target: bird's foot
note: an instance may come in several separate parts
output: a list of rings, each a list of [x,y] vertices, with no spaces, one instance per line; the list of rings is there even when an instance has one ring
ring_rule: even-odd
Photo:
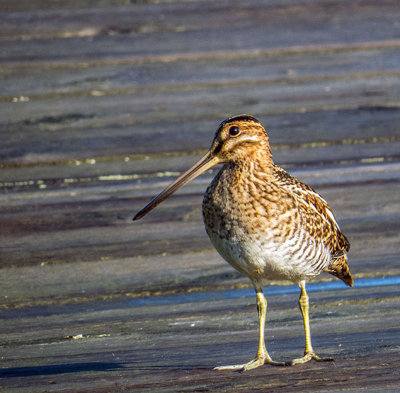
[[[286,366],[288,365],[284,362],[277,362],[272,360],[272,359],[261,356],[261,357],[258,356],[254,358],[254,359],[247,363],[239,365],[232,365],[215,367],[214,370],[220,371],[231,370],[244,372],[245,371],[257,368],[265,364],[268,364],[276,366]]]
[[[313,360],[321,362],[328,361],[334,361],[334,359],[332,358],[324,358],[320,357],[313,352],[307,352],[309,353],[305,353],[305,355],[303,357],[294,359],[287,364],[289,365],[302,364],[310,361]]]

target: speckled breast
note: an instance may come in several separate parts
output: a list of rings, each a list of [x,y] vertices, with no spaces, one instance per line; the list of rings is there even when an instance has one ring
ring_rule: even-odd
[[[249,175],[245,181],[237,181],[229,171],[221,170],[207,189],[203,202],[203,217],[207,234],[219,254],[235,268],[253,280],[266,279],[283,279],[298,282],[304,279],[318,274],[325,265],[329,262],[330,256],[328,251],[322,243],[317,243],[302,226],[296,210],[296,206],[292,206],[290,197],[276,189],[271,185],[259,183]],[[313,254],[308,253],[308,248],[314,250]]]

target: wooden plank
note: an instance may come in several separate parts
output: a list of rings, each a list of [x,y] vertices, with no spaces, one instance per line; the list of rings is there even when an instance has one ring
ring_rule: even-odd
[[[10,268],[3,262],[1,284],[1,308],[10,310],[43,305],[54,306],[61,304],[88,302],[99,300],[132,298],[155,295],[212,291],[250,287],[248,279],[236,272],[214,251],[191,252],[187,249],[179,254],[166,252],[159,255],[126,255],[120,258],[116,256],[106,258],[99,256],[93,261],[76,260],[62,263],[42,263],[29,266],[29,262],[21,261]],[[356,280],[368,277],[385,276],[389,278],[400,274],[397,262],[398,248],[396,241],[397,232],[393,231],[385,236],[380,230],[375,236],[368,234],[352,234],[353,248],[349,261],[350,267]],[[324,274],[315,281],[334,280],[331,276]],[[266,282],[266,285],[283,284],[278,282]],[[79,248],[80,253],[86,252],[84,248]],[[367,248],[361,244],[371,244]],[[130,247],[126,243],[125,248]]]
[[[78,35],[84,35],[79,28],[72,38],[64,39],[62,47],[57,38],[47,40],[38,39],[20,41],[20,45],[13,45],[10,40],[3,43],[3,57],[17,62],[48,59],[50,53],[54,59],[79,61],[107,58],[114,56],[139,56],[161,54],[218,50],[233,51],[237,50],[245,43],[247,49],[280,47],[292,45],[295,36],[296,45],[318,44],[322,45],[341,42],[359,42],[371,40],[371,23],[375,24],[374,37],[379,40],[390,39],[398,36],[398,21],[400,9],[397,2],[386,0],[384,6],[373,1],[335,2],[329,5],[325,2],[310,2],[281,5],[252,1],[244,5],[240,3],[232,4],[209,2],[178,2],[162,6],[155,4],[139,6],[133,5],[129,8],[121,8],[120,17],[130,14],[126,27],[122,25],[115,29],[114,18],[107,36],[98,26],[96,19],[88,25],[87,18],[83,17],[87,37],[82,38]],[[142,26],[143,34],[137,33],[137,27],[129,11],[140,18],[149,13],[150,8],[156,11],[150,15],[150,24]],[[101,11],[107,16],[99,19],[109,21],[113,14],[107,8]],[[57,11],[50,11],[49,20],[50,26],[56,19]],[[28,30],[35,21],[28,18]],[[114,35],[115,30],[129,33]],[[22,30],[24,24],[15,23]],[[9,28],[11,36],[16,32]],[[63,30],[57,25],[57,31]],[[269,23],[264,23],[267,16]],[[159,18],[162,22],[154,23]],[[161,26],[160,31],[154,26]],[[42,47],[45,40],[45,51]],[[162,23],[164,17],[167,23]]]
[[[258,86],[244,94],[237,88],[185,93],[171,96],[166,93],[137,96],[99,97],[89,102],[85,99],[63,100],[43,100],[24,103],[22,111],[13,103],[4,103],[0,112],[10,124],[3,130],[3,135],[18,132],[5,141],[3,160],[21,160],[23,154],[25,162],[44,160],[50,161],[71,158],[95,158],[106,154],[112,142],[116,156],[160,152],[160,145],[167,151],[185,150],[198,141],[201,148],[208,148],[217,125],[226,115],[244,112],[256,114],[264,121],[273,138],[281,132],[272,124],[277,121],[283,124],[285,114],[289,123],[282,127],[285,137],[292,133],[292,124],[301,120],[301,116],[289,114],[311,112],[311,118],[321,122],[326,114],[353,121],[354,128],[349,136],[349,128],[338,128],[337,133],[331,133],[327,130],[315,129],[313,134],[308,131],[308,122],[293,127],[303,131],[298,137],[309,134],[305,142],[327,140],[349,139],[364,139],[362,125],[367,123],[372,114],[383,120],[388,128],[378,126],[384,136],[397,135],[398,108],[396,103],[399,78],[389,78],[382,80],[369,80],[368,85],[363,81],[340,81],[331,86],[335,93],[325,90],[325,83],[288,86],[279,84],[274,86]],[[372,136],[377,123],[374,118],[373,123],[366,125],[367,138]],[[19,135],[27,135],[31,140],[30,144],[20,144]],[[156,144],[149,131],[156,132],[155,137],[164,143]],[[172,113],[182,113],[179,124]],[[216,113],[216,108],[224,108],[225,113]],[[208,120],[209,128],[205,128],[204,120]],[[138,139],[137,144],[132,141],[136,135]],[[275,143],[284,142],[280,137]],[[362,114],[365,119],[359,118],[357,114]],[[196,132],[201,126],[201,133]],[[347,90],[351,83],[351,91]]]
[[[20,127],[43,125],[53,131],[75,122],[89,128],[110,125],[110,115],[115,116],[118,125],[148,124],[150,120],[177,121],[177,117],[167,111],[175,107],[175,113],[180,113],[183,120],[190,121],[203,118],[206,110],[210,111],[208,119],[218,119],[226,113],[240,113],[239,105],[244,106],[243,110],[252,111],[260,115],[302,112],[320,109],[349,109],[372,106],[383,107],[397,107],[398,74],[382,75],[366,75],[366,79],[355,79],[351,73],[335,80],[321,79],[278,80],[272,84],[259,82],[245,90],[249,82],[234,83],[217,86],[205,84],[203,88],[178,91],[169,90],[134,92],[128,90],[127,94],[93,97],[71,97],[71,99],[50,99],[36,100],[18,103],[12,102],[4,102],[0,109],[5,122],[18,123]],[[226,107],[225,112],[216,110],[211,111],[212,106],[219,108]],[[142,111],[149,109],[151,117],[146,117]],[[350,84],[352,89],[348,90]]]
[[[164,178],[169,180],[190,167],[201,156],[196,154],[186,156],[153,158],[150,165],[147,160],[130,160],[128,155],[126,163],[122,157],[118,160],[97,164],[95,158],[93,164],[89,158],[82,163],[78,160],[58,164],[58,174],[53,173],[54,163],[46,163],[47,165],[22,166],[5,168],[0,179],[0,188],[5,190],[14,189],[55,189],[59,187],[77,186],[94,186],[104,184],[128,184],[135,180],[140,185],[142,179],[151,179]],[[289,169],[296,166],[324,166],[342,164],[353,164],[377,161],[383,162],[398,160],[399,142],[391,141],[390,145],[386,143],[359,143],[334,146],[327,146],[296,148],[280,150],[276,151],[274,155],[276,163]]]
[[[369,48],[369,50],[355,47],[347,50],[343,45],[342,50],[330,51],[298,51],[294,54],[287,53],[283,55],[268,56],[261,53],[243,58],[230,58],[226,56],[204,59],[191,59],[166,62],[158,61],[130,64],[97,65],[96,67],[80,67],[79,64],[56,68],[32,68],[28,73],[24,73],[17,67],[8,68],[3,67],[0,76],[2,87],[1,100],[11,100],[15,97],[26,96],[30,99],[53,98],[81,95],[110,94],[125,94],[131,90],[139,93],[146,88],[155,91],[163,89],[175,91],[201,88],[204,85],[221,85],[247,81],[249,86],[255,83],[272,83],[281,81],[292,83],[300,78],[333,80],[352,73],[355,78],[369,77],[377,73],[384,74],[396,71],[400,56],[398,47],[392,49],[379,46]],[[179,74],[179,79],[173,76]]]
[[[34,2],[29,0],[21,0],[17,2],[10,0],[5,0],[1,2],[0,10],[3,12],[13,13],[14,12],[27,12],[34,13],[41,10],[58,9],[65,9],[69,10],[77,8],[96,8],[101,6],[120,5],[124,5],[124,0],[103,0],[99,1],[94,4],[91,0],[72,0],[68,1],[60,0],[55,1],[51,0],[35,0]],[[145,2],[149,0],[142,0]]]
[[[269,18],[267,28],[276,30],[292,28],[303,25],[305,14],[312,12],[313,18],[308,21],[312,28],[324,24],[328,26],[350,21],[362,24],[368,17],[385,18],[387,22],[396,20],[394,14],[398,9],[398,2],[391,0],[381,1],[381,8],[373,1],[338,1],[330,3],[323,1],[310,1],[306,2],[292,1],[275,2],[254,0],[245,2],[233,1],[228,3],[207,1],[179,1],[174,3],[161,1],[156,4],[144,1],[139,3],[126,5],[122,2],[110,2],[104,1],[96,3],[86,2],[57,1],[57,9],[48,4],[44,6],[36,2],[37,11],[10,13],[11,21],[6,20],[3,29],[3,39],[65,37],[80,37],[100,35],[118,35],[178,32],[205,30],[205,28],[225,29],[234,27],[238,29],[264,25],[266,14]],[[13,7],[14,2],[4,1],[7,5],[8,11]],[[115,24],[116,19],[119,23]]]

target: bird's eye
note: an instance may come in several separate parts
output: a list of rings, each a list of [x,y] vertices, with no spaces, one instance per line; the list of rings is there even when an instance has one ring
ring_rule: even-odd
[[[235,126],[233,126],[229,128],[229,135],[233,137],[238,136],[240,134],[240,130],[239,127]]]

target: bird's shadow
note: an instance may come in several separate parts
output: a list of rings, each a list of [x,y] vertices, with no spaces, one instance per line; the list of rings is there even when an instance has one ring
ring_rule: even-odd
[[[112,371],[118,369],[123,369],[124,367],[121,363],[101,362],[89,362],[85,363],[75,363],[40,366],[18,367],[4,368],[0,369],[0,378],[4,378],[27,377],[32,376],[55,375],[59,374],[83,372],[94,371]]]

